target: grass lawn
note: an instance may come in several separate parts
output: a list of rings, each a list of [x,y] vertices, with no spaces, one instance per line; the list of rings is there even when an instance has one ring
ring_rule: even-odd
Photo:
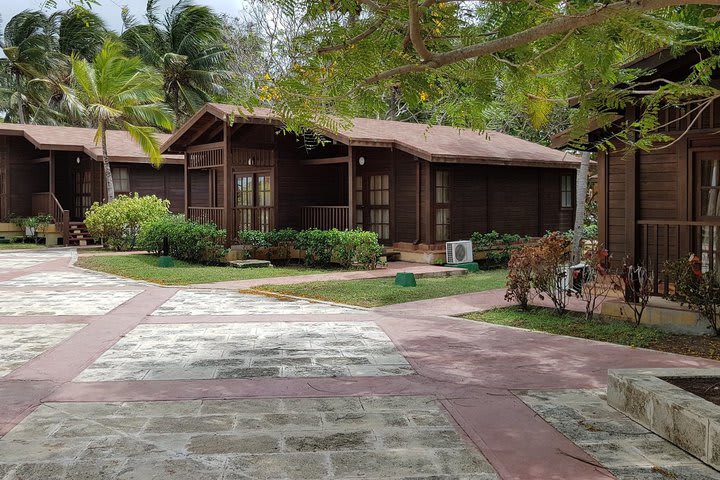
[[[539,308],[523,311],[516,307],[507,307],[484,312],[472,313],[462,316],[465,318],[494,324],[518,327],[538,331],[643,348],[720,360],[720,338],[714,337],[687,335],[669,333],[649,326],[636,326],[630,323],[602,318],[597,318],[590,322],[586,322],[583,315],[571,312],[559,317],[552,309]]]
[[[131,254],[129,255],[89,255],[79,257],[76,265],[80,267],[117,275],[129,278],[167,285],[185,285],[237,280],[241,280],[322,273],[330,271],[316,268],[308,268],[299,266],[285,267],[240,269],[228,266],[209,266],[194,264],[176,260],[173,268],[162,268],[157,266],[158,257],[148,254]]]
[[[257,287],[257,289],[271,292],[315,299],[365,307],[373,307],[482,291],[504,287],[506,280],[506,270],[500,269],[459,276],[428,278],[417,278],[417,287],[400,287],[394,285],[394,278],[370,279],[329,282],[312,282],[287,285],[266,285]]]
[[[0,250],[15,250],[38,249],[43,249],[48,248],[44,244],[24,243],[0,243]]]

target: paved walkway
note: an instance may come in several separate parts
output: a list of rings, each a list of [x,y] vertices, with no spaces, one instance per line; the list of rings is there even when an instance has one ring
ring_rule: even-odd
[[[389,262],[385,268],[363,271],[334,272],[322,274],[315,274],[281,277],[242,280],[193,285],[193,288],[206,288],[215,289],[220,288],[242,290],[250,289],[262,285],[278,285],[308,282],[335,281],[381,278],[394,278],[398,272],[411,272],[420,278],[425,277],[463,275],[468,272],[463,269],[449,267],[403,262]]]
[[[564,399],[536,393],[603,389],[609,368],[718,366],[715,362],[472,322],[445,315],[482,308],[497,301],[497,291],[367,311],[317,303],[252,296],[214,287],[200,301],[186,297],[199,290],[155,286],[74,269],[70,249],[0,255],[0,376],[0,442],[0,478],[45,479],[53,478],[224,479],[246,478],[507,479],[613,479],[603,462],[620,478],[658,478],[648,467],[641,471],[597,453],[575,438],[556,414]],[[680,478],[706,478],[692,458],[683,458]],[[232,315],[218,315],[225,304],[233,309]],[[580,392],[574,408],[588,404]]]

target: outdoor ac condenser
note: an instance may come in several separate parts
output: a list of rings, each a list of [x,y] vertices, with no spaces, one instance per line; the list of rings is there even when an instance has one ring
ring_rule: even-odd
[[[471,262],[473,261],[473,249],[471,241],[458,241],[454,242],[446,242],[446,264],[457,264]]]

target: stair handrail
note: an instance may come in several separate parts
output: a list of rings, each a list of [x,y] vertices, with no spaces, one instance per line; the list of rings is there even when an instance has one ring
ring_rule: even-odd
[[[50,192],[48,193],[49,199],[49,206],[52,213],[51,214],[55,220],[56,226],[60,223],[64,246],[69,246],[69,234],[70,214],[69,210],[64,209],[54,193]]]

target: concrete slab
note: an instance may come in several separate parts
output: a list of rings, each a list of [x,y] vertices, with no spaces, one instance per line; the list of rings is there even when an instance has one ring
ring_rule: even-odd
[[[92,478],[98,480],[121,478],[146,479],[156,478],[279,479],[339,479],[343,478],[410,479],[424,474],[440,479],[464,478],[482,480],[497,479],[497,475],[486,459],[461,436],[432,397],[362,397],[358,398],[274,399],[243,401],[87,403],[72,404],[50,403],[41,406],[0,441],[0,473],[25,480]],[[411,420],[411,413],[439,416],[443,424],[432,427],[419,426]],[[378,421],[378,415],[397,419],[390,423]],[[363,410],[365,405],[376,413]]]
[[[0,377],[4,376],[67,338],[85,326],[81,324],[52,324],[14,325],[0,325]]]
[[[375,323],[341,322],[313,322],[233,323],[183,325],[162,324],[140,325],[130,332],[81,374],[75,381],[172,380],[227,378],[357,376],[411,375],[415,373],[384,332]]]

